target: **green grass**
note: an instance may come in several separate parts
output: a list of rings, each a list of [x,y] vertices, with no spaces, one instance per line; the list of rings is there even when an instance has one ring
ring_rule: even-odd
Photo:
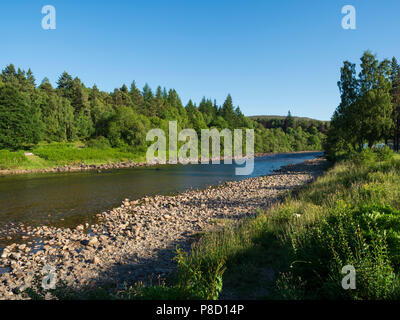
[[[0,150],[0,169],[42,169],[68,165],[77,165],[82,163],[88,165],[96,165],[120,162],[128,161],[132,160],[137,162],[145,160],[145,153],[131,152],[109,147],[88,147],[79,142],[74,143],[42,143],[28,151],[21,151],[11,152],[7,150]],[[32,152],[34,156],[25,156],[23,152]]]
[[[0,169],[12,169],[21,167],[27,164],[28,160],[25,156],[23,151],[12,152],[8,150],[0,150]]]

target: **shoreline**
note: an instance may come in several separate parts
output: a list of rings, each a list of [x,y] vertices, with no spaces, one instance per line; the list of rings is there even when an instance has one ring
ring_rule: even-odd
[[[137,201],[124,200],[121,206],[97,215],[99,222],[94,225],[80,225],[73,229],[43,226],[32,228],[27,234],[31,237],[22,244],[12,244],[2,250],[0,262],[0,299],[23,299],[19,292],[29,287],[36,277],[42,277],[40,272],[45,264],[56,267],[57,279],[66,281],[68,285],[77,290],[87,287],[110,285],[117,290],[126,281],[133,283],[139,281],[146,281],[157,276],[164,278],[173,272],[175,267],[172,259],[175,255],[176,246],[188,251],[196,234],[218,227],[220,221],[236,220],[257,215],[258,210],[265,210],[282,199],[286,192],[303,186],[323,174],[326,160],[318,158],[297,164],[288,165],[269,175],[228,182],[221,185],[200,190],[191,190],[172,196],[161,196],[145,197]]]
[[[0,178],[5,176],[16,175],[32,174],[39,173],[61,173],[74,172],[93,171],[97,171],[100,173],[109,170],[146,167],[151,167],[171,165],[170,163],[162,164],[151,164],[144,162],[125,161],[123,162],[119,162],[99,164],[86,164],[82,163],[78,165],[66,165],[57,167],[53,167],[37,169],[0,169]],[[262,153],[258,153],[254,154],[254,158],[278,154],[298,154],[307,153],[322,152],[324,151],[302,151],[280,152]],[[224,161],[225,157],[221,156],[220,161]],[[239,158],[245,158],[244,156]],[[236,158],[232,158],[233,160]]]

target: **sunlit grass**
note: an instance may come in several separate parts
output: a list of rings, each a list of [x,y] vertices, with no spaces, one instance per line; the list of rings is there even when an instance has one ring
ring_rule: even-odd
[[[80,142],[72,143],[42,143],[30,150],[34,155],[25,156],[23,151],[11,152],[7,150],[0,150],[0,169],[41,169],[67,165],[77,165],[81,164],[90,165],[96,165],[130,161],[139,162],[145,161],[145,152],[139,152],[127,151],[114,148],[98,148],[85,146]]]

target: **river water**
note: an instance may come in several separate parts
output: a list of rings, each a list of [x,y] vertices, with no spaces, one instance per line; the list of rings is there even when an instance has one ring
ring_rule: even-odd
[[[235,176],[235,164],[207,165],[169,165],[157,167],[121,169],[105,171],[101,173],[93,171],[66,173],[27,174],[16,176],[6,176],[0,178],[0,227],[12,223],[22,223],[26,225],[36,226],[41,224],[65,227],[74,227],[79,224],[87,222],[93,222],[95,214],[117,207],[126,198],[133,200],[157,194],[169,195],[184,191],[191,188],[202,188],[228,181],[237,180],[269,174],[283,166],[314,158],[323,154],[320,152],[310,152],[312,153],[277,154],[260,157],[255,159],[254,173],[250,176]]]

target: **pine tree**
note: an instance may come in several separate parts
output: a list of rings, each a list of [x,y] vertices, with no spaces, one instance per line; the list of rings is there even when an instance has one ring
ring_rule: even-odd
[[[294,120],[291,114],[290,110],[289,109],[286,119],[285,117],[284,126],[284,131],[287,132],[288,132],[289,128],[294,128]]]
[[[69,75],[65,70],[62,75],[59,78],[57,82],[57,92],[62,96],[66,98],[71,99],[73,98],[73,90],[74,82],[72,77],[73,76]]]
[[[141,114],[145,114],[144,105],[144,100],[142,94],[138,88],[137,88],[134,80],[131,85],[130,92],[129,91],[130,94],[133,106],[133,109],[137,112]]]
[[[40,116],[39,111],[32,106],[29,105],[24,95],[11,85],[7,84],[7,85],[0,87],[0,148],[6,148],[17,149],[22,147],[27,144],[35,144],[41,140],[43,126],[40,120]]]
[[[228,95],[222,106],[221,111],[220,109],[220,114],[228,124],[230,128],[233,128],[235,125],[235,115],[233,106],[233,102],[232,98],[230,94],[228,94]]]

